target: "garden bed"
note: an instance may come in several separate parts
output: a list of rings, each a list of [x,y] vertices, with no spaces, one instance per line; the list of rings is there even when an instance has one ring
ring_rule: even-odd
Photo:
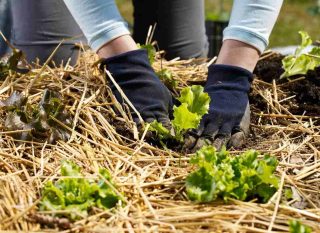
[[[230,151],[233,155],[249,149],[254,149],[276,156],[280,163],[276,173],[281,178],[280,189],[267,204],[231,200],[227,202],[217,201],[207,204],[196,204],[188,200],[185,190],[185,178],[194,169],[189,163],[190,155],[170,150],[166,150],[150,145],[139,134],[126,108],[121,108],[111,93],[97,67],[93,65],[97,58],[89,52],[84,53],[76,67],[42,68],[35,69],[24,75],[11,74],[1,83],[0,94],[1,99],[7,98],[14,90],[23,91],[35,77],[40,77],[30,91],[30,102],[40,101],[44,88],[59,91],[67,103],[66,109],[70,112],[72,123],[69,129],[72,138],[67,142],[60,141],[55,146],[44,142],[18,142],[11,137],[12,133],[4,130],[5,110],[1,109],[0,175],[0,231],[21,231],[32,232],[60,230],[66,232],[80,231],[89,232],[282,232],[288,232],[290,219],[296,219],[309,226],[316,232],[320,232],[320,137],[319,72],[313,72],[304,77],[295,77],[290,82],[277,79],[281,73],[280,55],[269,51],[263,54],[255,72],[257,76],[253,83],[251,94],[252,116],[251,134],[245,147]],[[107,167],[124,198],[123,205],[111,210],[92,209],[90,216],[71,223],[64,219],[51,218],[52,213],[38,210],[42,187],[49,180],[56,180],[59,176],[59,170],[62,160],[73,161],[82,168],[87,177],[97,177],[99,167]],[[208,64],[205,60],[163,61],[157,59],[154,65],[156,71],[166,68],[171,71],[178,84],[176,92],[187,85],[204,83]],[[291,190],[292,196],[286,198],[286,190]]]

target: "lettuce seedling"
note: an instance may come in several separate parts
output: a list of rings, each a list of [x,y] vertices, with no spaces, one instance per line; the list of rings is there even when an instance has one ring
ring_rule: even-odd
[[[88,213],[94,206],[102,209],[109,209],[115,207],[121,199],[114,190],[115,188],[111,180],[111,176],[106,169],[100,169],[99,173],[102,178],[97,182],[85,178],[82,174],[79,167],[75,164],[71,162],[64,161],[61,166],[61,174],[62,178],[53,183],[52,181],[47,182],[44,187],[42,192],[42,196],[40,204],[40,210],[54,212],[54,215],[60,217],[66,217],[73,221],[88,216]]]
[[[28,99],[24,94],[16,91],[7,99],[0,102],[0,107],[5,109],[7,113],[5,123],[5,128],[10,131],[18,131],[11,135],[18,140],[27,141],[33,140],[42,142],[43,141],[48,141],[48,143],[54,143],[60,140],[68,141],[70,135],[70,131],[64,127],[58,124],[55,120],[57,120],[63,124],[70,127],[72,122],[70,116],[66,110],[62,101],[62,97],[60,93],[46,89],[44,90],[42,98],[39,104],[29,104]]]
[[[267,202],[274,194],[278,188],[279,184],[279,180],[274,174],[275,171],[278,164],[277,159],[266,154],[262,159],[258,159],[259,153],[252,150],[245,152],[238,156],[231,156],[228,151],[224,148],[220,151],[216,151],[215,147],[207,146],[199,150],[191,159],[190,163],[197,166],[197,170],[189,174],[186,179],[186,188],[187,194],[190,200],[198,202],[209,202],[222,197],[225,201],[229,198],[233,198],[244,201],[256,198],[263,202]]]
[[[289,223],[289,232],[292,233],[311,233],[312,231],[312,229],[310,227],[303,224],[300,223],[302,222],[295,220],[290,220]]]
[[[148,56],[149,61],[151,65],[154,63],[156,55],[156,51],[155,47],[151,44],[146,44],[142,45],[138,44],[138,46],[139,48],[147,50]]]
[[[162,82],[170,89],[172,90],[176,89],[178,84],[177,85],[177,81],[173,78],[173,75],[171,71],[167,69],[161,69],[161,70],[157,72],[157,75]]]
[[[173,129],[173,132],[166,128],[160,123],[156,121],[152,122],[150,126],[150,130],[156,132],[156,133],[160,140],[173,139],[177,141],[182,143],[184,140],[184,135],[189,129],[197,129],[203,116],[208,113],[209,108],[210,98],[208,94],[204,92],[204,87],[197,85],[192,86],[184,88],[181,92],[178,99],[182,105],[173,107],[173,113],[174,119],[171,121]]]
[[[305,32],[300,30],[299,34],[301,35],[301,40],[302,38],[301,44],[296,50],[294,55],[290,55],[285,57],[282,61],[283,68],[285,71],[281,76],[280,78],[287,78],[294,75],[302,75],[307,74],[308,70],[313,70],[317,67],[320,66],[320,48],[318,47],[314,47],[311,51],[307,53],[303,53],[303,50],[309,46],[312,45],[312,40],[310,36]]]

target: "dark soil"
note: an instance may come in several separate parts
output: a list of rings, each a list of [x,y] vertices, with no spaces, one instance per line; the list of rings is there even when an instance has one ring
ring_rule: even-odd
[[[288,85],[287,88],[291,91],[296,95],[295,100],[297,102],[297,106],[296,108],[291,110],[293,114],[299,115],[304,113],[304,111],[306,115],[313,116],[320,116],[320,85],[315,84],[314,82],[310,80],[307,75],[307,79],[299,81]]]
[[[313,71],[308,72],[304,79],[297,81],[290,82],[289,80],[285,79],[279,79],[283,72],[281,60],[282,60],[284,56],[276,54],[261,61],[259,61],[254,72],[258,79],[262,80],[268,83],[272,83],[275,79],[277,84],[282,84],[281,90],[288,93],[288,96],[296,96],[291,101],[290,107],[289,111],[293,114],[299,115],[304,114],[310,116],[320,116],[320,67]],[[257,96],[253,96],[253,100],[251,101],[257,108],[262,110],[266,108],[266,102]],[[291,81],[301,77],[302,76],[291,77]]]
[[[278,80],[284,71],[282,68],[282,60],[284,56],[279,54],[275,54],[271,56],[258,62],[254,71],[254,74],[260,79],[268,83],[272,83],[272,79]]]

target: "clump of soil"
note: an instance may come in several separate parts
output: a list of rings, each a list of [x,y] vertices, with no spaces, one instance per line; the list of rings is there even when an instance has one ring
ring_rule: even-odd
[[[271,83],[273,79],[278,80],[284,71],[282,67],[282,60],[284,56],[280,54],[274,54],[264,59],[259,61],[255,68],[254,73],[258,78],[266,82]]]

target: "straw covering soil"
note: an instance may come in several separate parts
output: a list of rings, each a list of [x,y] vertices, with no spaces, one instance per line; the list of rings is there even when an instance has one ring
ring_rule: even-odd
[[[227,203],[219,201],[208,204],[196,204],[188,201],[184,187],[184,179],[194,168],[188,163],[190,155],[154,147],[143,140],[143,136],[139,135],[128,113],[129,107],[122,108],[116,101],[107,87],[107,83],[94,64],[96,57],[86,51],[75,68],[68,66],[56,68],[41,67],[23,75],[10,74],[0,85],[0,98],[5,100],[14,90],[23,91],[36,76],[40,77],[34,84],[30,92],[29,101],[38,102],[45,88],[60,91],[74,122],[69,129],[73,135],[68,142],[59,141],[55,146],[44,142],[29,142],[17,143],[4,128],[5,111],[1,109],[0,168],[0,231],[9,231],[15,230],[32,232],[51,231],[118,232],[288,232],[288,220],[297,219],[313,228],[314,232],[320,232],[320,121],[319,114],[311,111],[299,112],[299,102],[297,90],[291,90],[289,86],[302,81],[300,77],[289,82],[255,79],[251,93],[252,113],[252,131],[246,146],[232,153],[237,154],[248,149],[256,149],[264,153],[270,153],[277,157],[280,163],[277,173],[281,179],[280,189],[268,203],[264,204],[249,203],[232,200]],[[58,219],[51,217],[50,213],[41,212],[37,207],[41,196],[41,189],[46,181],[58,179],[61,160],[71,160],[82,168],[87,177],[97,177],[99,167],[104,167],[110,170],[114,181],[125,198],[123,205],[108,211],[94,209],[88,218],[71,223],[64,219]],[[158,58],[153,67],[158,71],[162,68],[170,69],[178,83],[178,90],[187,85],[204,83],[208,62],[195,60],[181,61],[160,61]],[[262,56],[258,73],[272,63],[277,55],[270,52]],[[286,200],[284,193],[289,188],[294,195],[290,200]],[[279,65],[271,69],[280,69]]]

